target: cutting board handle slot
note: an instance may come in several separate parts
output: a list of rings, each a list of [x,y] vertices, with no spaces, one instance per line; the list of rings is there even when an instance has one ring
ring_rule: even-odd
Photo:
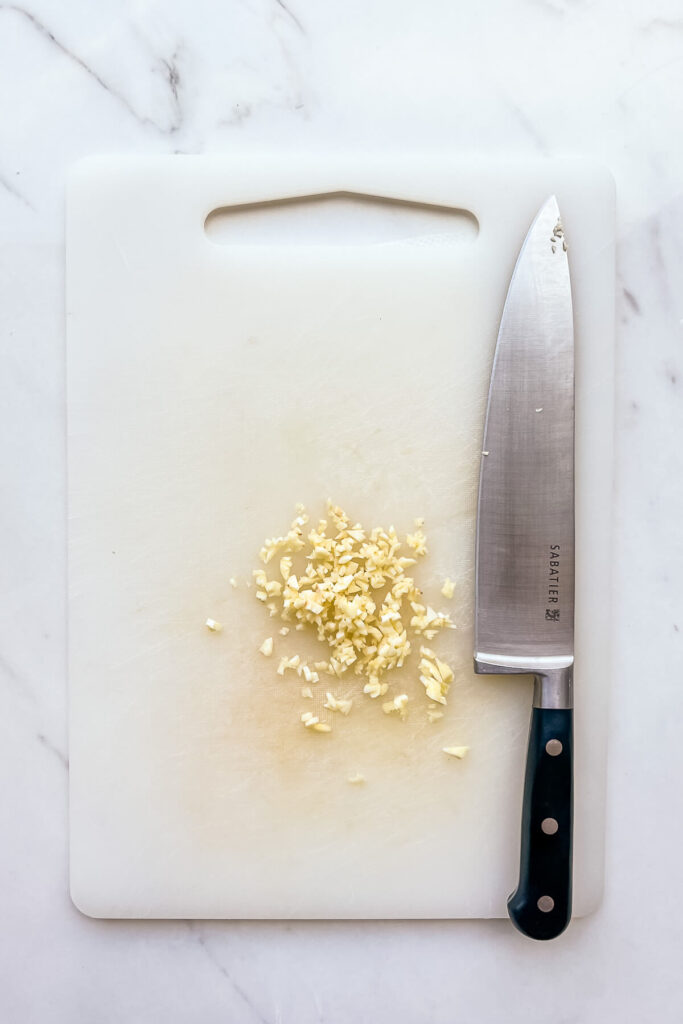
[[[365,245],[393,243],[460,245],[473,242],[478,235],[479,225],[476,217],[470,211],[447,206],[352,192],[334,192],[223,206],[210,212],[205,221],[205,230],[210,242],[225,245],[284,245],[288,246],[343,245]]]

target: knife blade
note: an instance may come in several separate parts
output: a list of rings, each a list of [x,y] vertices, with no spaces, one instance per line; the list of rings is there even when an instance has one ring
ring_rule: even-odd
[[[533,674],[535,682],[524,789],[519,883],[507,903],[513,923],[525,934],[536,939],[551,939],[563,931],[571,917],[572,853],[572,682],[574,655],[574,340],[571,286],[566,242],[556,197],[551,195],[537,213],[520,250],[505,300],[492,368],[481,462],[477,526],[475,602],[475,671],[479,673]]]

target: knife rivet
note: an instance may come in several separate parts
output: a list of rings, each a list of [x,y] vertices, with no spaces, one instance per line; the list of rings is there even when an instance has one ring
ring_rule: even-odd
[[[542,820],[541,824],[541,828],[544,833],[548,835],[554,835],[558,831],[559,825],[557,820],[552,817],[547,817]]]
[[[548,895],[543,895],[538,899],[537,904],[538,907],[542,912],[547,913],[553,910],[555,904],[553,898]]]
[[[547,753],[551,756],[556,756],[560,754],[563,750],[563,746],[561,742],[557,739],[551,739],[547,741],[545,748]]]

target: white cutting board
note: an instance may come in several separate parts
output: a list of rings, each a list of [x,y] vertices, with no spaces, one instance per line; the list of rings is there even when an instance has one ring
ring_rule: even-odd
[[[68,198],[69,633],[72,897],[85,914],[110,917],[504,917],[506,897],[516,882],[523,771],[531,698],[531,680],[472,675],[473,550],[477,479],[485,401],[499,317],[517,252],[539,204],[555,191],[563,214],[573,280],[577,349],[577,583],[575,912],[583,915],[598,904],[602,884],[608,658],[613,354],[613,184],[606,171],[581,161],[480,161],[468,159],[260,158],[94,158],[73,169]],[[368,526],[393,523],[402,532],[424,516],[431,551],[418,576],[436,605],[444,575],[457,579],[457,597],[449,606],[460,629],[434,643],[458,668],[446,716],[431,726],[417,710],[402,724],[365,697],[330,735],[310,734],[300,724],[300,684],[256,652],[273,623],[245,585],[264,537],[286,529],[299,500],[318,516],[328,495]],[[227,244],[206,237],[204,219],[216,208],[322,194],[345,194],[335,200],[245,210],[226,224]],[[350,199],[353,193],[434,205],[430,211]],[[440,753],[451,743],[471,747],[464,762]],[[276,650],[294,654],[305,642],[293,632]],[[480,227],[446,213],[449,206],[472,211]],[[205,630],[208,615],[226,624],[221,635]],[[418,697],[417,672],[408,672],[404,686]],[[347,783],[355,771],[367,777],[363,787]]]

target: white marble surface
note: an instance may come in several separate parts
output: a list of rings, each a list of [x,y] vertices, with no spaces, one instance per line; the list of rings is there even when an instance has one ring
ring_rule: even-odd
[[[2,456],[0,654],[1,829],[0,1019],[10,1022],[286,1022],[519,1022],[550,1019],[567,1024],[682,1019],[683,900],[680,883],[682,750],[676,728],[683,719],[683,601],[678,575],[683,565],[683,355],[683,11],[678,0],[492,0],[488,3],[280,0],[82,2],[0,4],[0,321],[1,355],[0,450]],[[593,155],[612,167],[618,186],[618,337],[615,592],[616,689],[611,728],[606,896],[602,909],[547,946],[524,941],[505,922],[389,923],[101,923],[80,916],[67,896],[64,467],[63,198],[65,169],[76,157],[95,152],[213,152],[239,147],[513,152]]]

